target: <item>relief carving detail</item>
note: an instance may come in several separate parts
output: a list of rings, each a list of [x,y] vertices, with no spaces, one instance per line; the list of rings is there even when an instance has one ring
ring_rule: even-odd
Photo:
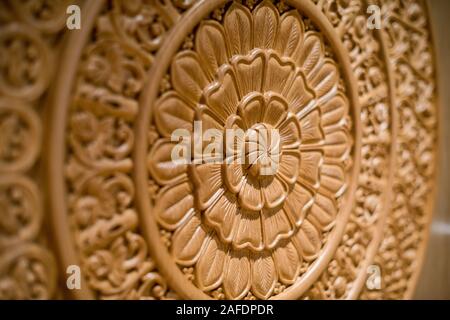
[[[418,0],[373,1],[297,0],[216,0],[78,1],[84,15],[81,31],[64,30],[68,1],[11,0],[0,3],[0,298],[171,299],[175,298],[260,299],[278,298],[299,299],[411,298],[425,250],[426,235],[431,219],[437,145],[437,115],[434,60],[426,5]],[[81,266],[83,290],[68,291],[57,279],[71,263]],[[171,135],[180,129],[189,134],[189,154],[187,163],[174,162],[172,156],[180,145]],[[381,29],[367,30],[367,8],[371,3],[380,6],[384,23]],[[382,289],[369,290],[365,285],[369,265],[380,266]],[[213,128],[216,136],[196,136],[199,123],[203,132]],[[243,133],[229,144],[228,129]],[[225,142],[212,152],[207,140]],[[280,135],[261,138],[261,133],[273,130]],[[274,166],[268,175],[260,173]]]

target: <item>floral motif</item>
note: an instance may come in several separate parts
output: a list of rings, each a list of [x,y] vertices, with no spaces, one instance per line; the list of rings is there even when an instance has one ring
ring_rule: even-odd
[[[302,20],[297,11],[288,11],[281,16],[270,2],[264,1],[251,12],[241,4],[233,3],[224,15],[223,25],[210,19],[201,23],[195,34],[195,50],[183,50],[175,56],[170,71],[174,89],[164,93],[156,103],[155,122],[161,137],[150,149],[148,165],[152,178],[162,186],[155,201],[154,211],[159,224],[164,228],[174,232],[172,250],[175,261],[182,267],[195,266],[195,285],[207,292],[223,287],[226,298],[240,299],[250,294],[263,299],[271,296],[277,283],[292,285],[298,278],[302,261],[312,261],[317,258],[329,232],[333,227],[340,208],[338,199],[345,193],[351,146],[349,104],[339,85],[340,74],[333,60],[325,57],[324,43],[315,30],[306,32]],[[170,141],[170,135],[176,129],[182,128],[193,132],[193,124],[197,119],[202,121],[203,130],[211,128],[218,129],[226,139],[225,129],[240,129],[245,132],[243,141],[235,143],[230,157],[222,163],[178,164],[171,161],[171,155],[175,142]],[[271,142],[267,143],[255,162],[235,162],[239,150],[248,157],[249,135],[267,128],[277,129],[279,133],[279,159],[277,170],[268,176],[259,174],[262,164],[261,157],[271,158]]]

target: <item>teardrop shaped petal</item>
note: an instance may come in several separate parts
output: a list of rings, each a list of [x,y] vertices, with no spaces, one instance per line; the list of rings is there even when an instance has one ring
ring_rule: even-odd
[[[183,222],[184,218],[189,212],[193,210],[194,200],[189,183],[185,182],[174,186],[168,186],[164,188],[159,192],[155,202],[154,211],[156,218],[161,225],[170,230],[174,230]]]
[[[263,209],[263,198],[261,193],[261,189],[259,181],[252,179],[248,178],[244,185],[241,189],[239,193],[239,202],[241,206],[245,209],[256,211]]]
[[[193,131],[194,110],[185,103],[176,92],[170,91],[162,96],[156,103],[156,112],[154,113],[156,126],[161,134],[166,137],[170,137],[175,130],[180,129],[184,129],[189,131]]]
[[[311,208],[309,217],[313,218],[322,228],[322,230],[326,230],[334,221],[337,213],[337,207],[335,202],[331,199],[321,193],[317,193],[315,199],[313,206]]]
[[[339,75],[336,66],[331,62],[327,61],[320,69],[314,77],[310,81],[311,86],[314,90],[318,99],[319,99],[332,92],[336,91],[339,79]]]
[[[187,164],[182,164],[178,163],[172,159],[172,151],[176,143],[165,139],[160,139],[153,145],[148,156],[148,167],[152,177],[156,181],[162,185],[166,185],[179,179],[187,173]]]
[[[278,271],[278,275],[281,282],[287,285],[294,283],[300,272],[300,259],[297,251],[293,244],[290,241],[285,247],[281,247],[277,248],[274,252],[274,258],[276,267]]]
[[[204,291],[209,291],[214,289],[218,287],[222,282],[224,271],[224,265],[226,256],[225,249],[222,244],[213,237],[209,242],[204,252],[199,259],[196,268],[196,276],[198,283],[200,289]]]
[[[173,238],[172,252],[177,263],[181,265],[187,266],[192,265],[196,262],[201,252],[202,247],[205,241],[206,235],[205,231],[201,225],[201,220],[199,215],[193,215],[190,219],[186,224],[176,231]]]
[[[326,127],[338,125],[345,117],[348,113],[348,109],[349,105],[347,100],[342,94],[338,94],[330,100],[320,106],[322,113],[322,118],[321,122],[323,127],[326,129]]]
[[[196,43],[196,49],[201,59],[201,63],[204,67],[209,79],[212,81],[220,66],[226,62],[228,57],[224,31],[222,25],[215,21],[209,20],[201,23],[196,34],[195,45]]]
[[[247,256],[230,256],[227,265],[227,269],[223,283],[225,293],[227,298],[236,300],[245,297],[249,290],[251,285],[251,269],[250,262]]]
[[[260,4],[259,4],[253,12],[254,20],[254,30],[257,30],[254,34],[254,47],[259,48],[271,49],[274,45],[276,37],[278,26],[279,15],[277,10],[272,3],[268,1],[264,1]]]
[[[174,87],[178,93],[194,106],[198,103],[203,90],[207,84],[207,78],[199,62],[198,56],[195,52],[189,51],[183,51],[177,54],[172,63],[171,70],[172,80]]]
[[[317,229],[307,219],[303,221],[302,225],[299,230],[296,237],[301,248],[303,257],[306,260],[310,261],[316,258],[318,254],[321,247],[321,243],[319,233]]]
[[[319,61],[323,59],[324,54],[324,50],[321,39],[316,35],[311,33],[307,33],[305,37],[304,43],[302,44],[303,50],[302,48],[302,53],[299,58],[298,63],[301,67],[303,72],[308,76],[314,68],[318,65]]]
[[[247,54],[249,50],[250,52],[252,42],[251,38],[253,33],[252,32],[252,17],[250,11],[244,6],[234,1],[226,13],[224,20],[225,32],[227,37],[229,41],[229,45],[232,56],[238,54],[243,55]]]
[[[323,148],[325,156],[331,158],[337,159],[341,159],[345,158],[350,151],[351,147],[351,139],[346,131],[340,130],[327,134],[325,137],[325,144]]]
[[[251,288],[256,297],[260,299],[268,299],[271,295],[276,284],[277,280],[277,275],[273,258],[269,255],[265,256],[259,256],[257,259],[253,260],[252,267],[252,286]]]
[[[302,22],[297,11],[291,11],[282,15],[280,25],[280,29],[279,34],[282,35],[277,38],[278,42],[277,44],[277,48],[282,55],[285,56],[295,57],[299,51],[303,39],[304,31],[304,27]]]

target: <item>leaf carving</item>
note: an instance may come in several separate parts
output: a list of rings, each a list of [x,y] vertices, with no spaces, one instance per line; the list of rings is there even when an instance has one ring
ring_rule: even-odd
[[[250,50],[251,42],[251,38],[252,34],[251,15],[248,9],[235,1],[231,6],[226,15],[224,19],[225,31],[230,43],[230,49],[232,54],[246,54]]]
[[[277,279],[274,262],[271,256],[266,256],[264,257],[259,257],[253,261],[252,268],[252,292],[257,297],[261,299],[268,299],[271,295],[275,286]]]
[[[318,36],[307,33],[304,43],[302,45],[303,49],[299,59],[299,64],[302,68],[306,75],[309,75],[311,71],[312,71],[319,61],[323,56],[323,49],[320,40]]]
[[[290,284],[294,283],[299,274],[300,270],[300,259],[297,250],[290,241],[286,247],[281,247],[277,248],[274,252],[274,257],[276,266],[280,280],[285,284]]]
[[[206,237],[206,234],[201,225],[200,217],[198,215],[194,215],[183,227],[175,232],[173,240],[173,254],[178,264],[188,266],[194,264],[197,260]]]
[[[246,295],[250,288],[251,284],[250,262],[247,257],[238,256],[230,257],[227,267],[227,273],[223,283],[225,292],[228,298],[235,299],[242,299]]]
[[[285,56],[289,56],[294,57],[298,51],[300,44],[302,40],[304,29],[303,25],[296,11],[290,12],[284,15],[283,16],[280,24],[280,28],[277,47],[281,54]]]
[[[273,47],[275,41],[278,24],[278,13],[276,9],[273,4],[267,1],[263,1],[254,11],[255,47],[261,48],[265,48],[269,49]]]
[[[197,274],[198,283],[200,288],[205,291],[213,290],[214,289],[221,284],[223,276],[223,270],[225,258],[225,252],[222,244],[217,242],[216,238],[212,238],[209,243],[204,253],[200,258],[198,262],[196,270]]]
[[[188,183],[186,182],[173,186],[169,186],[165,188],[161,189],[158,199],[155,204],[154,210],[159,223],[168,229],[172,230],[178,227],[183,220],[184,216],[193,208],[194,202],[191,189]]]
[[[198,53],[201,58],[201,62],[206,68],[209,80],[212,80],[218,69],[227,59],[227,53],[223,27],[218,23],[214,21],[209,21],[207,22],[203,22],[200,26],[196,36],[196,45]]]
[[[314,259],[317,255],[321,247],[321,243],[319,233],[315,227],[306,219],[303,223],[297,235],[298,240],[302,250],[303,256],[307,261]]]

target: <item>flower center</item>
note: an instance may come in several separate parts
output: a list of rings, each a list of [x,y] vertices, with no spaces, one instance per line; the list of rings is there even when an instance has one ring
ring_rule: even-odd
[[[269,125],[262,123],[257,123],[247,130],[245,138],[245,162],[246,170],[254,177],[262,178],[275,175],[278,168],[280,153],[280,136],[278,130],[273,128]]]

